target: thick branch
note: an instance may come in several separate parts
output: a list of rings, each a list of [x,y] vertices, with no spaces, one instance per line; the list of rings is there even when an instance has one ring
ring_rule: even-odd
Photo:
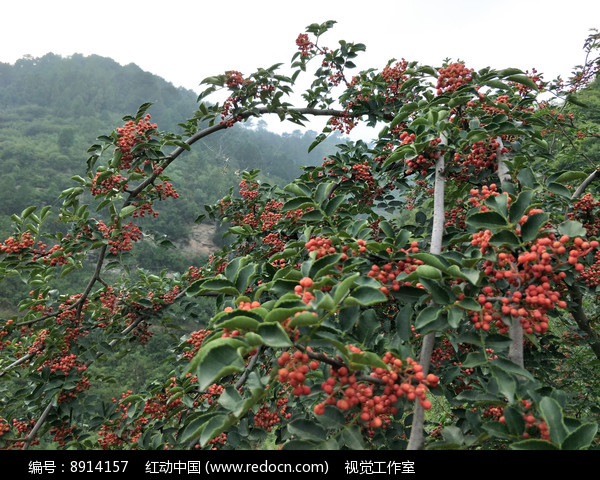
[[[445,174],[444,157],[440,156],[435,166],[434,203],[433,224],[430,251],[433,254],[440,254],[442,250],[442,242],[444,230],[444,224],[445,214],[444,205],[445,183]],[[416,400],[410,437],[407,450],[421,450],[424,446],[424,421],[425,411],[420,402]],[[423,366],[423,372],[426,376],[428,372],[436,336],[435,332],[430,332],[424,336],[419,359],[419,363]]]

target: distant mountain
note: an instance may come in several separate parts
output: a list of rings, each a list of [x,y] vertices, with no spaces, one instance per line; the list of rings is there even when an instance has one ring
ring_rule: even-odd
[[[175,87],[160,77],[144,71],[134,64],[123,66],[111,59],[95,55],[85,56],[79,54],[63,57],[50,53],[40,58],[27,56],[12,64],[0,64],[0,164],[3,172],[0,178],[0,234],[9,230],[9,216],[30,205],[59,204],[58,197],[61,191],[71,185],[70,176],[84,173],[88,147],[100,136],[122,125],[122,116],[135,114],[140,104],[153,102],[149,112],[161,131],[179,131],[177,124],[191,118],[197,106],[197,95],[192,91]],[[157,210],[169,213],[158,218],[158,227],[174,238],[182,240],[189,236],[191,225],[206,203],[213,203],[239,182],[238,170],[259,168],[272,183],[285,184],[297,176],[300,165],[314,165],[322,162],[325,151],[331,151],[331,142],[340,143],[340,137],[334,137],[307,154],[316,132],[297,132],[281,135],[268,131],[260,121],[257,128],[251,129],[239,125],[206,138],[171,166],[168,173],[181,197],[175,202],[163,202]]]

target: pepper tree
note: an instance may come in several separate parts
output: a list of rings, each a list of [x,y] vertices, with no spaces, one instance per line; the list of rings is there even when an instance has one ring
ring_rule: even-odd
[[[252,448],[259,444],[290,448],[409,448],[591,448],[597,443],[597,392],[585,364],[567,361],[570,354],[599,359],[600,344],[595,323],[599,277],[597,164],[580,149],[581,139],[595,133],[580,129],[570,107],[598,71],[598,34],[592,33],[584,43],[585,61],[569,80],[544,81],[536,71],[486,68],[476,71],[460,61],[447,61],[438,68],[395,58],[382,67],[348,75],[364,45],[342,41],[333,49],[320,44],[334,22],[310,25],[297,39],[289,76],[280,73],[281,63],[246,76],[236,70],[205,79],[194,117],[181,123],[182,133],[163,132],[151,120],[149,103],[90,148],[86,171],[62,195],[57,218],[51,207],[32,206],[13,218],[15,233],[0,245],[0,275],[24,282],[30,290],[16,315],[0,322],[1,445],[13,449],[55,442],[58,447],[83,449]],[[197,219],[226,225],[227,245],[203,264],[184,271],[155,274],[130,267],[127,254],[146,238],[135,219],[157,215],[152,206],[159,200],[175,201],[178,195],[167,173],[201,139],[246,120],[271,114],[302,125],[313,115],[330,119],[313,146],[335,129],[348,134],[359,123],[373,127],[375,138],[343,143],[317,167],[304,167],[296,180],[285,186],[270,185],[255,171],[244,171],[239,185]],[[103,358],[123,356],[148,341],[155,326],[176,327],[179,316],[194,317],[208,297],[215,303],[212,317],[174,343],[170,377],[139,392],[127,391],[111,405],[90,406],[90,387],[97,381],[87,367]],[[75,294],[59,290],[57,281],[91,266],[87,280]],[[287,102],[299,77],[313,68],[313,81],[302,95],[305,105],[299,108]],[[578,381],[562,385],[557,380],[557,369]],[[577,160],[577,170],[557,170],[555,165]],[[207,101],[215,91],[228,95],[223,103]],[[65,227],[51,234],[49,225],[56,217]],[[579,399],[584,389],[590,394],[584,407]]]

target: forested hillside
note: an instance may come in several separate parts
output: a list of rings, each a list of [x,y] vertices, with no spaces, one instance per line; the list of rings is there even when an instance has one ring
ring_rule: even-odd
[[[149,112],[160,130],[177,131],[179,121],[192,117],[197,105],[197,95],[191,91],[176,87],[157,76],[143,71],[134,64],[122,66],[107,57],[75,55],[65,58],[50,53],[40,58],[24,57],[12,65],[0,63],[0,159],[3,174],[0,178],[0,232],[8,233],[10,215],[32,204],[56,204],[61,191],[71,185],[70,176],[84,171],[88,148],[101,133],[109,133],[120,125],[124,116],[134,114],[142,103],[153,102]],[[238,126],[204,140],[201,147],[186,155],[181,163],[185,163],[185,170],[176,164],[169,170],[174,186],[181,195],[177,204],[165,202],[156,208],[161,214],[157,228],[174,240],[185,240],[195,219],[204,205],[221,197],[238,182],[239,171],[246,169],[258,169],[274,183],[287,183],[297,175],[301,164],[321,164],[323,157],[323,147],[307,152],[315,133],[307,132],[279,135],[258,126],[255,130]],[[339,137],[329,140],[337,142]]]

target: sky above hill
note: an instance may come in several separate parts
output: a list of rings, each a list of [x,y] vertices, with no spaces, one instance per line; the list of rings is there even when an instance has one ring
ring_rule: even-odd
[[[320,42],[335,47],[339,39],[366,44],[368,50],[356,61],[358,68],[382,68],[391,58],[413,60],[436,66],[447,58],[464,61],[471,68],[479,69],[483,67],[537,69],[548,81],[558,75],[568,77],[572,68],[584,61],[582,44],[592,28],[600,28],[600,0],[428,0],[307,0],[296,2],[278,0],[228,1],[166,0],[21,0],[3,3],[0,9],[3,21],[0,30],[0,62],[11,63],[26,55],[39,57],[49,52],[65,56],[76,53],[107,56],[124,65],[132,63],[179,86],[198,91],[201,79],[233,69],[246,73],[281,62],[288,64],[296,50],[295,40],[308,24],[334,20],[338,23]]]

